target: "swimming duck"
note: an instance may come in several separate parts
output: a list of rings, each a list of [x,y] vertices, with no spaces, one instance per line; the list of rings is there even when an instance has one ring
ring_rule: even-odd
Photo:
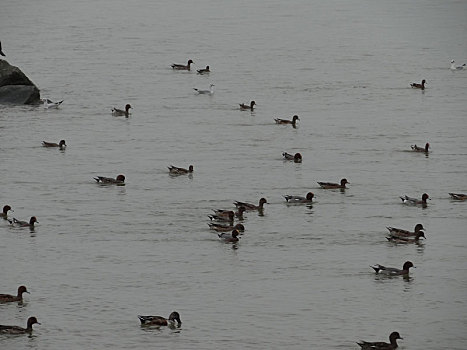
[[[296,163],[301,163],[302,161],[302,155],[300,153],[296,153],[293,155],[286,152],[283,152],[282,155],[285,161],[286,160],[292,160]]]
[[[416,152],[421,152],[428,153],[429,151],[430,144],[428,143],[427,142],[424,148],[420,147],[415,144],[416,145],[411,145],[412,150]]]
[[[250,105],[244,104],[243,103],[239,104],[241,110],[249,110],[253,111],[254,107],[256,104],[256,102],[252,100],[250,103]]]
[[[361,350],[393,350],[397,348],[398,347],[397,340],[398,339],[403,339],[399,334],[398,332],[392,332],[389,337],[390,343],[382,342],[373,342],[361,341],[356,343],[363,349]]]
[[[261,210],[263,209],[264,204],[268,203],[266,202],[268,201],[264,198],[261,198],[258,205],[254,205],[254,204],[236,201],[234,204],[237,208],[240,207],[244,207],[246,211]]]
[[[57,108],[62,104],[64,100],[62,100],[58,102],[54,102],[49,99],[45,98],[42,99],[43,103],[43,107],[46,109],[53,108]]]
[[[216,223],[209,223],[207,224],[211,227],[209,228],[218,232],[230,232],[235,229],[240,232],[244,232],[245,228],[244,225],[240,224],[236,224],[235,226],[230,225],[228,226]]]
[[[122,116],[129,117],[130,114],[129,109],[133,107],[129,104],[126,104],[125,106],[125,110],[123,110],[116,108],[112,108],[112,110],[111,111],[113,116]]]
[[[110,184],[125,185],[125,176],[123,175],[118,175],[114,180],[114,178],[99,176],[94,178],[95,181],[100,184]]]
[[[6,220],[8,219],[8,211],[13,211],[11,207],[9,205],[5,205],[3,208],[2,214],[1,212],[0,214],[0,218],[2,218]]]
[[[59,143],[54,143],[50,142],[42,141],[42,145],[45,147],[57,147],[61,149],[63,149],[67,147],[65,140],[60,140]]]
[[[451,60],[451,65],[450,69],[453,70],[462,70],[467,68],[466,64],[464,64],[461,66],[457,66],[455,65],[455,61],[453,60]]]
[[[14,218],[12,220],[8,220],[11,225],[19,227],[29,227],[32,229],[34,228],[34,224],[37,223],[39,223],[34,215],[33,217],[32,215],[29,222],[25,221],[21,221]]]
[[[385,238],[390,242],[403,244],[414,243],[419,243],[420,236],[421,238],[422,236],[425,240],[426,238],[426,237],[423,231],[418,231],[415,236],[414,238],[408,237],[404,237],[396,235],[391,235]]]
[[[232,226],[234,219],[235,215],[233,211],[227,211],[221,215],[217,215],[213,214],[214,215],[209,215],[207,216],[211,219],[209,220],[214,220],[226,222],[230,222]]]
[[[412,262],[408,261],[406,261],[403,266],[402,270],[400,269],[395,268],[391,267],[386,267],[382,265],[378,264],[371,266],[375,271],[377,274],[381,274],[391,276],[404,275],[408,275],[410,267],[415,267]]]
[[[234,217],[236,217],[241,220],[243,220],[243,214],[245,211],[245,207],[241,206],[240,206],[237,211],[223,210],[213,210],[215,213],[215,215],[223,217],[230,218],[232,213],[233,213]]]
[[[421,206],[426,207],[427,205],[427,199],[431,199],[428,194],[424,193],[421,200],[414,198],[406,196],[408,195],[402,196],[400,197],[403,203],[409,205],[417,206]]]
[[[167,319],[161,316],[146,316],[138,315],[138,317],[141,323],[141,325],[148,325],[157,326],[163,326],[174,325],[176,320],[178,328],[181,324],[182,324],[179,313],[175,311],[171,313]]]
[[[188,169],[177,167],[171,165],[167,168],[169,169],[169,173],[175,175],[179,175],[193,173],[194,167],[193,169],[193,165],[190,165]]]
[[[230,233],[227,232],[223,233],[219,233],[218,236],[220,239],[226,242],[238,242],[239,240],[239,236],[238,238],[239,233],[240,232],[235,229]]]
[[[214,84],[210,84],[210,89],[208,90],[201,90],[196,88],[192,88],[197,92],[199,93],[197,94],[207,94],[211,95],[215,93],[214,92],[213,87],[215,86]]]
[[[467,200],[467,194],[455,193],[449,193],[449,194],[451,197],[453,199],[462,201]]]
[[[197,70],[198,74],[203,74],[210,73],[210,67],[208,66],[207,65],[205,69],[201,69]]]
[[[190,71],[191,70],[190,65],[194,63],[190,58],[187,63],[187,65],[179,64],[172,64],[171,67],[175,70],[186,70]]]
[[[24,293],[30,293],[26,290],[28,289],[24,286],[19,286],[17,291],[17,295],[16,296],[7,294],[0,294],[0,303],[13,302],[21,301],[23,300],[22,295]]]
[[[284,195],[285,200],[286,198],[287,203],[312,203],[312,199],[314,198],[314,194],[312,192],[308,192],[310,193],[307,193],[306,197],[293,195]]]
[[[422,84],[416,83],[412,83],[409,85],[413,88],[415,88],[423,90],[425,89],[426,80],[424,78],[421,83]]]
[[[23,328],[18,326],[0,325],[0,333],[7,334],[20,334],[31,333],[33,329],[32,330],[32,325],[35,324],[40,324],[37,319],[36,317],[29,317],[27,321],[27,328]]]
[[[391,227],[387,227],[391,235],[392,236],[403,237],[407,237],[416,236],[417,233],[424,229],[423,225],[421,224],[416,224],[413,232],[403,229]]]
[[[299,115],[294,115],[292,119],[293,120],[282,119],[276,118],[274,119],[277,125],[278,124],[290,124],[295,127],[296,125],[296,121],[301,119],[297,116]]]
[[[0,43],[0,55],[3,56],[7,56],[3,53],[2,49],[1,40]]]
[[[344,189],[348,188],[345,185],[350,183],[344,178],[342,180],[341,178],[340,184],[336,183],[326,182],[318,182],[319,185],[324,189]]]

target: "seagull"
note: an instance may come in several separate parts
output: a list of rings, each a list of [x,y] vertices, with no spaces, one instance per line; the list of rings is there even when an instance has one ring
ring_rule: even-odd
[[[200,94],[207,94],[212,95],[214,92],[213,87],[215,86],[214,84],[210,84],[210,90],[199,90],[201,89],[193,88],[193,89]]]
[[[3,56],[7,56],[3,53],[1,43],[1,41],[0,44],[0,55]]]
[[[54,102],[49,99],[46,98],[42,99],[42,100],[44,104],[43,105],[45,109],[54,108],[58,108],[64,100],[62,100],[58,102]]]
[[[451,60],[451,65],[450,69],[453,70],[460,70],[467,69],[466,63],[461,66],[457,66],[455,65],[455,61],[453,60]]]

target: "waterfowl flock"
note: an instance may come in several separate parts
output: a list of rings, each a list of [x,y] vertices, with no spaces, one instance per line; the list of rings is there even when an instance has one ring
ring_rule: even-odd
[[[226,243],[237,244],[240,240],[240,236],[245,230],[245,226],[241,223],[235,223],[235,221],[243,221],[245,212],[257,211],[262,214],[268,201],[262,196],[257,204],[239,201],[233,203],[236,209],[212,209],[214,213],[207,216],[211,221],[207,224],[211,230],[215,231],[219,240]],[[420,238],[426,239],[423,224],[416,224],[413,231],[392,227],[387,227],[390,235],[385,238],[390,242],[398,244],[413,243],[419,243]],[[142,326],[153,326],[157,327],[166,326],[180,328],[182,324],[179,313],[174,311],[167,318],[160,316],[137,316]],[[411,261],[406,261],[401,268],[389,267],[380,264],[370,265],[376,274],[388,276],[403,276],[408,277],[410,268],[416,268]],[[398,332],[392,332],[389,337],[390,343],[361,341],[357,343],[362,349],[387,350],[398,348],[397,340],[403,339]],[[13,226],[34,229],[34,225],[38,222],[36,217],[32,216],[28,222],[8,217],[8,213],[13,210],[9,205],[5,205],[0,216]],[[26,328],[16,326],[0,325],[0,333],[9,334],[18,334],[31,333],[33,324],[40,324],[36,317],[29,317]],[[287,204],[312,204],[315,197],[314,192],[308,192],[304,196],[287,194],[283,196]],[[406,195],[400,197],[403,204],[414,206],[420,206],[424,208],[428,206],[427,200],[432,200],[427,193],[423,193],[421,199],[410,197]],[[29,293],[25,286],[19,286],[16,295],[0,294],[0,303],[19,302],[23,301],[23,293]],[[125,176],[120,174],[114,178],[102,176],[93,177],[96,183],[106,185],[125,185]],[[317,182],[321,189],[335,189],[346,190],[349,183],[346,178],[342,178],[339,183],[329,182]],[[169,175],[182,175],[193,174],[194,170],[193,164],[186,168],[169,165]],[[291,120],[274,118],[275,124],[286,125],[292,125],[295,129],[299,116],[294,114]],[[67,146],[65,140],[61,140],[57,143],[42,141],[43,147],[65,149]],[[284,159],[299,163],[303,162],[301,153],[292,154],[285,152],[282,155]],[[124,111],[113,107],[111,115],[129,117],[130,104],[126,104]],[[171,64],[172,70],[190,71],[193,61],[189,59],[186,65],[180,64]],[[58,108],[63,101],[53,102],[48,99],[43,99],[44,108]],[[429,153],[430,144],[426,143],[425,147],[419,147],[415,144],[410,147],[415,152]],[[467,200],[467,195],[460,193],[448,193],[453,200],[463,201]],[[253,100],[248,104],[239,104],[241,110],[253,110],[257,103]],[[210,84],[209,90],[193,89],[199,94],[208,94],[212,96],[214,84]],[[426,82],[424,78],[421,83],[411,83],[410,87],[424,90]],[[205,74],[210,72],[210,67],[206,65],[206,68],[197,70],[197,74]],[[451,69],[460,70],[466,65],[456,67],[452,61]],[[4,56],[0,46],[0,54]]]

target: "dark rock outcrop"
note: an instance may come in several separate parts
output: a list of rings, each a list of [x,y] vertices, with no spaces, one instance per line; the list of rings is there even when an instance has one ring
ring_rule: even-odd
[[[40,92],[36,85],[30,81],[30,80],[18,67],[12,66],[5,60],[0,59],[0,103],[25,104],[35,104],[40,103]]]

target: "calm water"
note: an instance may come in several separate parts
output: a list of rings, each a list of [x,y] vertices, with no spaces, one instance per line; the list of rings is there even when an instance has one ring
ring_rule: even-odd
[[[3,0],[0,11],[0,39],[9,62],[20,67],[41,89],[42,96],[65,101],[59,111],[27,106],[0,106],[0,177],[2,181],[0,205],[10,204],[20,220],[36,215],[40,223],[33,233],[0,222],[1,293],[14,293],[21,283],[31,291],[23,305],[0,305],[0,323],[24,325],[28,316],[35,315],[43,325],[35,325],[32,337],[0,337],[1,349],[144,349],[148,346],[185,349],[357,349],[356,340],[387,340],[390,332],[398,330],[404,338],[401,349],[466,349],[467,307],[467,203],[450,201],[448,192],[467,192],[466,94],[467,72],[451,72],[448,63],[454,58],[459,65],[467,61],[467,1],[256,1],[240,2],[196,1],[45,1]],[[269,201],[262,216],[249,212],[244,221],[247,230],[236,247],[221,243],[207,225],[212,208],[231,208],[234,200],[257,202],[263,195]],[[427,239],[422,245],[395,246],[385,241],[386,225],[412,229],[416,223],[424,223]],[[177,309],[183,322],[181,329],[141,329],[137,314],[167,315]],[[409,280],[376,278],[369,265],[377,263],[400,267],[408,259],[416,265]],[[285,206],[282,194],[303,195],[314,191],[317,202],[312,206]],[[432,198],[427,209],[404,207],[398,195],[418,196],[427,191]],[[121,173],[127,175],[126,187],[102,187],[94,184],[93,175],[115,176]],[[211,66],[211,75],[171,71],[170,63],[185,63],[191,57],[197,69]],[[320,190],[315,181],[337,181],[344,176],[351,182],[346,192]],[[169,177],[167,165],[195,166],[194,176]],[[301,117],[297,129],[274,125],[273,117],[289,118],[295,113]],[[129,103],[135,108],[130,119],[111,117],[110,110]],[[69,145],[65,152],[41,147],[41,140],[57,142],[64,137]],[[411,144],[428,142],[433,146],[429,156],[408,152]],[[303,153],[302,165],[281,161],[282,151]],[[258,105],[254,113],[237,110],[238,104],[255,99]],[[214,96],[196,96],[191,88],[205,88],[215,83]],[[410,89],[408,83],[427,79],[425,92]]]

